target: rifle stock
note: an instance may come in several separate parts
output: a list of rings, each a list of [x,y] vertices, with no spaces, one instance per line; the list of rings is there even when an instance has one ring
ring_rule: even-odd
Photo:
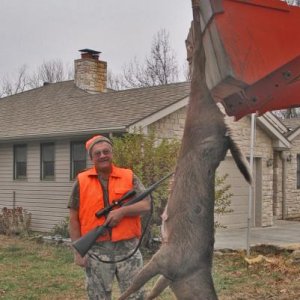
[[[107,228],[106,226],[97,226],[92,230],[87,233],[74,242],[73,241],[72,245],[81,256],[82,257],[84,257],[89,250],[96,241],[102,234]]]
[[[160,184],[175,173],[172,172],[161,179],[152,185],[144,191],[139,195],[130,200],[121,206],[126,206],[131,205],[140,201],[149,195],[150,193],[156,189],[159,184]]]

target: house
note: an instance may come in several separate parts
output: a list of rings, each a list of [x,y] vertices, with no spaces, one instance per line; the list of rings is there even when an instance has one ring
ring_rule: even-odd
[[[119,91],[112,91],[106,88],[106,76],[107,64],[99,59],[99,52],[83,48],[80,59],[75,60],[75,80],[56,83],[46,83],[42,87],[0,99],[0,208],[21,206],[32,214],[32,230],[49,231],[68,214],[67,202],[76,173],[89,163],[84,146],[85,141],[94,134],[103,134],[109,136],[119,136],[140,127],[145,131],[154,128],[162,137],[181,138],[183,132],[186,110],[189,94],[189,83],[185,82],[160,86]],[[300,174],[299,168],[300,138],[298,142],[297,129],[292,131],[271,114],[271,112],[257,118],[256,141],[254,159],[254,185],[253,226],[270,226],[276,218],[296,216],[300,214],[298,182]],[[245,227],[247,223],[249,188],[228,154],[227,159],[219,166],[218,173],[229,174],[228,181],[231,185],[233,213],[220,218],[223,224],[234,227]],[[227,118],[235,138],[246,156],[249,156],[250,144],[250,118],[246,117],[237,122]]]

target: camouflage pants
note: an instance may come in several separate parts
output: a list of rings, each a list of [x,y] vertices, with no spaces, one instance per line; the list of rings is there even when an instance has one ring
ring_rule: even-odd
[[[136,273],[142,268],[143,264],[142,256],[139,250],[131,257],[123,262],[115,263],[104,263],[97,260],[94,256],[98,257],[102,260],[107,261],[113,261],[121,259],[127,256],[133,251],[137,243],[136,239],[133,240],[116,242],[115,243],[109,242],[102,242],[95,245],[88,253],[93,255],[88,257],[86,272],[86,284],[88,296],[90,300],[110,300],[112,296],[112,286],[115,276],[118,282],[121,293],[127,289]],[[144,300],[144,290],[141,289],[127,299],[136,300]]]

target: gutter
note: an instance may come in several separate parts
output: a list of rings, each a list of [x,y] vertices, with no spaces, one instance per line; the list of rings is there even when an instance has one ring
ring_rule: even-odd
[[[96,128],[92,129],[77,131],[64,131],[48,133],[40,134],[30,134],[14,136],[10,136],[6,137],[4,136],[0,137],[0,143],[5,143],[17,141],[31,140],[52,139],[64,139],[67,137],[84,137],[87,135],[99,134],[104,133],[122,133],[127,131],[125,126],[119,126],[121,127],[116,127],[100,128],[96,129]]]

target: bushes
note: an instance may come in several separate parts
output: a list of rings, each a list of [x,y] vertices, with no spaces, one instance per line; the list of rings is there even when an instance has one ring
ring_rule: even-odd
[[[126,134],[121,138],[113,138],[114,148],[114,161],[117,166],[129,168],[138,176],[145,186],[147,188],[166,175],[174,170],[180,145],[180,141],[173,139],[163,139],[156,136],[154,132],[152,132],[147,135],[137,133],[135,134]],[[154,209],[151,224],[151,233],[144,239],[146,240],[145,244],[150,246],[151,238],[155,236],[155,228],[161,224],[161,215],[167,202],[169,190],[168,180],[164,182],[152,193],[154,205]]]
[[[28,235],[31,222],[31,213],[29,213],[24,209],[21,207],[19,207],[11,209],[4,207],[2,210],[2,214],[0,214],[0,233],[3,234],[10,235],[15,234]]]
[[[59,223],[60,224],[55,225],[51,233],[54,235],[58,235],[64,238],[68,238],[70,237],[69,232],[69,217],[66,217],[66,218]]]
[[[228,174],[224,174],[226,175],[220,176],[216,175],[215,182],[215,209],[214,211],[216,216],[220,216],[233,211],[230,207],[231,203],[231,198],[233,195],[230,191],[231,186],[228,184],[226,184],[226,180],[228,176]],[[215,220],[215,228],[221,227],[223,228],[227,227],[216,221]]]
[[[174,171],[180,146],[180,141],[173,139],[166,139],[158,138],[153,132],[147,135],[139,134],[127,134],[121,138],[113,138],[114,148],[114,160],[117,166],[130,168],[139,177],[146,187],[148,187],[170,172]],[[154,209],[151,227],[151,233],[147,240],[147,244],[151,241],[151,237],[159,237],[159,227],[161,224],[161,215],[166,205],[168,199],[170,187],[167,181],[159,186],[152,194],[154,202]],[[215,214],[220,215],[225,214],[231,211],[229,208],[231,202],[230,199],[233,195],[229,192],[230,186],[226,182],[227,175],[221,176],[216,176],[215,187]],[[215,222],[215,227],[222,227],[221,223]]]
[[[148,187],[166,175],[174,170],[180,145],[180,141],[173,139],[163,139],[159,138],[152,132],[147,135],[137,134],[127,134],[121,138],[116,138],[113,140],[114,144],[114,159],[117,165],[121,167],[126,167],[132,169],[134,173],[138,176],[145,186]],[[154,216],[155,223],[157,223],[164,208],[167,200],[169,187],[167,181],[163,183],[152,193],[154,200],[155,207]]]

